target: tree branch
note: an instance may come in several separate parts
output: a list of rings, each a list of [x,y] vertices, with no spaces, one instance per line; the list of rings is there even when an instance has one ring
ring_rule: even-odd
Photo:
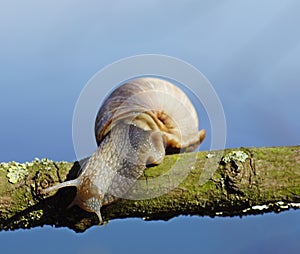
[[[188,174],[180,185],[163,195],[151,199],[141,200],[122,200],[101,210],[105,222],[118,218],[138,217],[148,220],[155,220],[159,219],[166,220],[179,215],[222,216],[241,216],[249,214],[261,214],[267,212],[278,212],[292,208],[300,208],[300,146],[293,147],[254,148],[226,149],[221,160],[215,168],[209,168],[214,172],[204,184],[199,185],[199,178],[206,163],[213,157],[213,153],[205,152],[191,153],[167,156],[161,165],[147,169],[143,177],[145,183],[150,183],[157,175],[161,175],[163,180],[158,188],[163,189],[165,183],[174,184],[173,180],[170,181],[169,170],[176,161],[176,167],[188,170]],[[46,225],[53,225],[57,227],[68,227],[78,232],[82,232],[93,225],[97,224],[98,220],[96,214],[88,213],[77,207],[67,208],[75,196],[76,190],[72,188],[61,189],[57,193],[46,196],[41,195],[40,190],[61,181],[75,178],[79,169],[79,163],[55,162],[47,159],[37,160],[23,164],[12,162],[0,164],[0,230],[12,230],[20,228],[29,228]],[[150,191],[151,184],[139,185],[146,191]],[[192,157],[197,159],[192,163],[188,163]],[[183,177],[179,173],[177,177]]]

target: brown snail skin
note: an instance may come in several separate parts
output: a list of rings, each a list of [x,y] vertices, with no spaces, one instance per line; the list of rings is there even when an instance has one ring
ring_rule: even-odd
[[[124,196],[142,174],[148,164],[158,164],[162,162],[166,153],[171,153],[183,151],[194,151],[205,138],[205,130],[198,131],[198,118],[194,107],[184,92],[176,86],[167,81],[156,78],[139,78],[125,83],[112,92],[103,103],[97,115],[95,125],[95,132],[98,148],[82,167],[81,171],[76,179],[61,183],[43,190],[44,194],[64,187],[73,186],[77,187],[77,194],[71,205],[77,205],[86,211],[96,213],[99,219],[99,224],[103,223],[100,210],[102,206],[111,204]]]

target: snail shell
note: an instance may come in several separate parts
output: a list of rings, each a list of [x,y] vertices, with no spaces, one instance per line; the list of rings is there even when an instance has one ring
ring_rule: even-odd
[[[130,189],[142,174],[148,164],[158,164],[162,162],[165,154],[183,151],[193,151],[203,140],[205,136],[205,130],[198,131],[198,118],[194,107],[184,92],[176,86],[164,80],[156,78],[139,78],[125,83],[112,92],[103,103],[97,115],[95,123],[95,134],[98,148],[83,166],[80,174],[76,179],[58,184],[44,190],[45,193],[69,186],[77,186],[77,194],[71,205],[75,204],[87,211],[96,213],[101,224],[102,220],[100,209],[103,205],[108,205],[123,197]]]

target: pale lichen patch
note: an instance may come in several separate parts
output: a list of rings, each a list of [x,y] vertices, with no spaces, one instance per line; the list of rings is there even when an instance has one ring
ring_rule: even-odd
[[[34,165],[42,163],[42,165],[46,168],[44,169],[50,170],[52,167],[53,161],[49,160],[50,159],[45,158],[41,160],[37,158],[35,158],[32,162],[28,162],[20,163],[14,161],[7,163],[1,163],[0,165],[0,169],[5,169],[8,173],[7,172],[8,181],[13,184],[14,184],[25,178],[28,174],[28,169]]]
[[[264,205],[258,205],[247,208],[241,211],[244,213],[248,213],[250,211],[257,210],[261,211],[268,210],[273,210],[272,208],[276,207],[278,208],[277,211],[283,210],[287,210],[291,208],[297,209],[300,208],[300,203],[287,203],[282,201],[278,201],[278,202],[266,204]]]
[[[289,203],[289,206],[291,206],[291,208],[300,208],[300,203]]]
[[[296,208],[300,208],[300,203],[286,203],[281,201],[277,201],[279,202],[276,202],[276,204],[279,208],[283,209]]]
[[[225,163],[230,163],[228,162],[234,161],[245,162],[248,157],[249,157],[248,154],[243,151],[239,150],[235,151],[232,151],[227,154],[223,156],[222,161]]]
[[[28,174],[26,163],[23,164],[15,162],[10,162],[12,163],[5,163],[4,168],[8,169],[7,178],[8,176],[8,181],[13,184],[14,184],[25,178]]]
[[[41,158],[43,159],[35,158],[34,162],[37,164],[42,164],[44,169],[47,170],[51,170],[53,167],[53,163],[55,163],[51,160],[47,158]]]
[[[45,170],[52,170],[54,162],[53,161],[46,158],[41,159],[35,158],[33,161],[29,162],[19,163],[14,161],[10,162],[6,162],[0,163],[0,170],[4,170],[8,172],[6,176],[7,176],[9,182],[13,184],[14,184],[25,178],[32,167],[42,165]]]
[[[255,205],[257,206],[252,206],[251,209],[254,210],[260,210],[261,211],[269,208],[269,206],[265,205]]]

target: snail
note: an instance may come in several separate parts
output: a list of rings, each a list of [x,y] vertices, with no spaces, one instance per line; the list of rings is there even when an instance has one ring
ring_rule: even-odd
[[[147,165],[159,164],[163,161],[165,154],[174,153],[182,151],[194,151],[205,138],[205,130],[198,131],[198,119],[196,110],[187,96],[180,88],[165,80],[157,78],[145,77],[129,81],[120,86],[107,97],[98,112],[95,123],[95,134],[98,148],[86,162],[82,165],[81,170],[76,179],[67,181],[42,190],[45,194],[64,187],[73,186],[77,187],[77,194],[70,206],[77,205],[86,211],[96,213],[99,219],[99,224],[103,223],[100,210],[102,206],[109,205],[124,197],[143,173]]]

